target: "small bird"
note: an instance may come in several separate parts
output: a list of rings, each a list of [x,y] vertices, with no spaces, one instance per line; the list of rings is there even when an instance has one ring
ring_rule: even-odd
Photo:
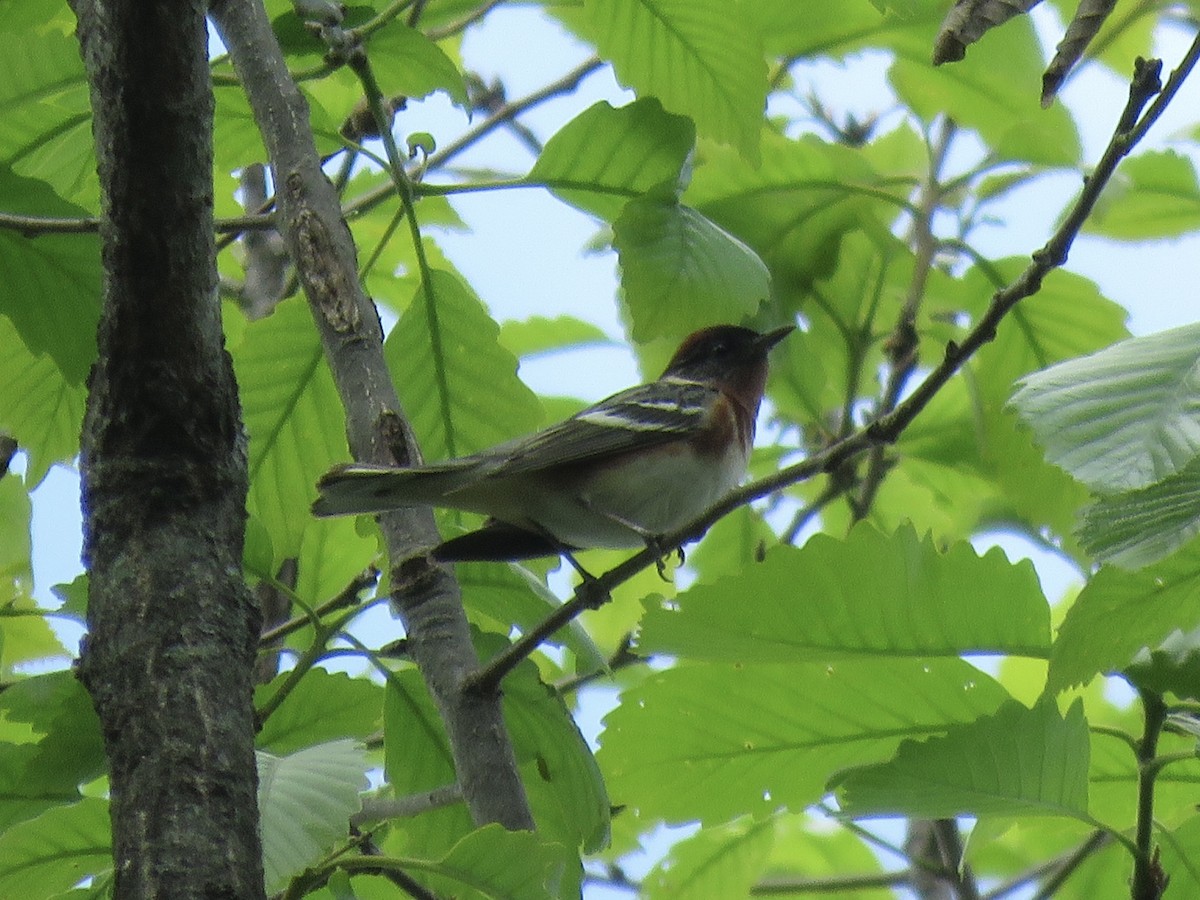
[[[735,487],[746,471],[768,370],[767,352],[794,329],[790,325],[764,334],[741,326],[722,325],[701,329],[685,339],[658,380],[617,393],[544,430],[465,457],[413,468],[352,464],[335,467],[320,480],[313,512],[319,516],[385,512],[397,508],[430,505],[479,513],[490,517],[482,528],[439,544],[431,553],[439,561],[503,561],[562,554],[579,549],[653,547],[656,539],[696,518]]]

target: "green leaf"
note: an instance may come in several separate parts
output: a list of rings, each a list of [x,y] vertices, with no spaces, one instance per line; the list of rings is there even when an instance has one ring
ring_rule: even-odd
[[[384,695],[383,688],[363,678],[353,678],[343,673],[332,673],[320,668],[313,668],[306,673],[283,701],[263,723],[256,740],[256,747],[279,755],[338,738],[365,738],[379,728],[382,722]],[[256,703],[261,703],[274,694],[282,683],[290,677],[290,673],[282,673],[268,684],[256,688]]]
[[[455,568],[456,578],[462,590],[463,602],[473,619],[486,619],[482,626],[494,632],[503,632],[514,626],[524,632],[529,631],[554,611],[560,604],[559,600],[536,575],[517,563],[504,566],[493,563],[459,563]],[[608,661],[577,618],[570,624],[547,638],[548,642],[557,643],[570,649],[576,658],[578,667],[583,671],[593,671],[604,667]]]
[[[1079,542],[1085,550],[1099,560],[1128,568],[1136,568],[1153,563],[1169,555],[1200,534],[1200,457],[1196,457],[1180,472],[1142,489],[1103,497],[1084,511],[1078,534]]]
[[[805,58],[824,55],[839,59],[865,47],[923,45],[928,59],[934,33],[945,12],[945,4],[923,0],[911,10],[912,15],[897,15],[894,11],[881,16],[881,4],[862,0],[844,0],[836,4],[807,4],[802,15],[798,15],[794,0],[756,0],[741,9],[762,36],[767,53],[774,56]]]
[[[5,272],[0,284],[0,315],[9,316],[30,352],[36,355],[49,354],[70,384],[82,385],[96,354],[95,333],[99,315],[100,279],[99,241],[95,234],[47,234],[32,240],[14,231],[0,231],[0,271]],[[60,199],[44,182],[15,175],[5,167],[0,167],[0,197],[7,213],[75,217],[87,214],[82,208]]]
[[[744,664],[691,664],[655,673],[622,694],[620,706],[606,717],[598,757],[614,802],[634,806],[646,819],[722,821],[741,814],[763,815],[783,807],[798,811],[821,797],[827,777],[842,768],[887,759],[903,737],[923,737],[994,712],[1008,696],[996,682],[958,658],[935,660],[857,660],[838,663]]]
[[[269,157],[262,141],[262,137],[245,92],[240,86],[216,85],[214,89],[214,133],[213,137],[214,167],[218,172],[231,173],[254,163],[266,164]]]
[[[568,315],[561,315],[553,318],[534,316],[518,321],[507,321],[502,323],[498,342],[516,357],[521,358],[599,344],[609,345],[614,343],[599,326]]]
[[[77,39],[72,33],[52,28],[0,34],[0,108],[5,111],[0,123],[0,168],[10,169],[18,175],[46,182],[59,196],[84,203],[91,211],[98,209],[98,185],[91,130],[90,97]],[[6,212],[16,212],[8,184],[0,185],[0,195]],[[35,212],[41,215],[58,215],[44,208]]]
[[[72,671],[60,671],[22,679],[8,686],[0,696],[0,710],[7,721],[28,723],[38,736],[35,754],[30,758],[22,776],[23,781],[74,787],[98,777],[105,771],[106,759],[100,724],[90,697]]]
[[[695,127],[689,119],[666,113],[656,99],[646,98],[616,109],[603,101],[595,104],[574,118],[548,141],[525,181],[544,183],[566,202],[608,221],[615,219],[628,198],[666,187],[673,196],[682,188],[684,165],[695,142]]]
[[[1082,701],[1077,700],[1063,717],[1053,702],[1041,702],[1030,711],[1013,700],[991,716],[950,730],[946,735],[923,742],[905,741],[890,762],[848,771],[835,780],[841,812],[850,817],[893,815],[945,818],[961,814],[1009,816],[1068,816],[1088,821],[1088,782],[1089,736]]]
[[[0,522],[4,522],[4,528],[0,530],[0,611],[12,598],[29,596],[33,588],[31,528],[32,509],[30,499],[25,487],[18,478],[10,476],[0,479]]]
[[[504,713],[539,833],[573,850],[581,846],[597,850],[606,841],[609,805],[603,781],[590,751],[560,698],[539,679],[536,666],[528,660],[506,679],[503,700]],[[390,678],[385,709],[385,765],[388,779],[398,796],[424,792],[454,783],[455,769],[442,723],[417,672],[403,671]],[[462,805],[436,810],[399,825],[407,839],[403,846],[418,847],[426,855],[442,853],[471,827]],[[480,653],[491,656],[502,643],[495,635],[486,636]]]
[[[1064,362],[1024,378],[1011,402],[1031,426],[1050,460],[1096,491],[1111,492],[1142,488],[1182,471],[1200,452],[1200,394],[1193,388],[1200,359],[1200,325],[1190,325],[1147,336],[1129,339],[1093,355]]]
[[[655,95],[669,112],[691,117],[702,135],[736,146],[744,157],[757,162],[759,137],[767,89],[767,72],[760,38],[745,19],[720,0],[586,0],[582,17],[571,20],[613,65],[618,81],[640,95]]]
[[[307,306],[297,297],[279,304],[271,316],[246,326],[243,342],[231,351],[241,392],[243,419],[249,435],[250,492],[247,505],[250,513],[266,529],[276,566],[285,558],[299,558],[297,593],[311,603],[332,597],[365,568],[376,552],[376,541],[356,533],[353,518],[317,520],[310,514],[317,479],[335,463],[347,457],[344,413]]]
[[[36,744],[16,744],[0,741],[0,831],[10,827],[13,823],[27,820],[39,815],[48,809],[73,803],[81,798],[74,772],[54,770],[47,765],[48,760]],[[0,857],[0,868],[4,861]]]
[[[1125,323],[1129,313],[1124,308],[1102,296],[1095,283],[1076,274],[1058,270],[1048,275],[1038,293],[1018,304],[998,329],[996,338],[977,353],[974,366],[980,389],[989,402],[999,406],[1008,400],[1016,379],[1055,363],[1099,350],[1129,336]],[[988,299],[995,290],[995,278],[1011,284],[1027,267],[1028,259],[1011,258],[971,268],[963,280],[964,294]]]
[[[475,294],[458,277],[446,271],[434,270],[432,295],[422,287],[385,342],[385,354],[407,415],[426,460],[437,460],[472,453],[533,430],[542,420],[542,411],[536,396],[516,377],[517,359],[498,343],[499,329]]]
[[[549,900],[558,893],[550,889],[559,880],[562,864],[562,849],[541,841],[533,832],[508,831],[498,824],[491,824],[476,830],[462,838],[441,860],[432,861],[410,858],[394,861],[396,868],[407,874],[416,871],[431,874],[430,885],[436,895],[471,900]],[[363,857],[362,863],[370,864],[372,860]]]
[[[534,662],[526,661],[505,679],[503,703],[504,713],[540,834],[573,850],[581,848],[586,852],[596,852],[608,845],[610,805],[603,778],[593,755],[561,697],[541,680]],[[493,640],[485,651],[486,655],[494,654],[504,645],[500,640]]]
[[[1178,629],[1171,632],[1161,644],[1152,650],[1143,648],[1124,671],[1124,676],[1140,689],[1159,694],[1170,692],[1183,699],[1200,700],[1200,626],[1185,632]]]
[[[108,800],[86,798],[74,804],[51,809],[36,818],[16,825],[0,835],[0,896],[36,900],[47,898],[67,890],[82,880],[102,873],[112,866],[112,851]]]
[[[1141,649],[1157,647],[1175,629],[1190,630],[1200,625],[1200,548],[1191,546],[1156,565],[1132,573],[1105,566],[1089,581],[1068,611],[1055,640],[1045,690],[1055,692],[1088,681],[1095,675],[1120,670],[1127,666]]]
[[[395,20],[370,36],[367,47],[374,72],[382,90],[388,96],[402,95],[419,100],[438,90],[444,90],[459,107],[468,110],[470,103],[463,75],[455,64],[440,47],[420,32]]]
[[[70,382],[50,355],[35,355],[28,350],[15,327],[7,317],[0,315],[0,406],[0,429],[11,435],[28,455],[26,479],[30,487],[38,485],[55,462],[70,462],[78,453],[86,395],[83,384]]]
[[[419,673],[414,669],[404,669],[388,679],[384,710],[384,762],[386,778],[395,796],[402,797],[445,787],[456,782],[455,766],[443,725]],[[430,810],[420,816],[393,822],[393,838],[383,849],[430,857],[439,856],[449,851],[456,841],[471,832],[473,825],[464,804],[453,804],[445,807]]]
[[[1190,159],[1174,151],[1150,151],[1123,161],[1113,181],[1104,191],[1093,212],[1085,222],[1084,231],[1120,240],[1141,240],[1176,237],[1196,229],[1200,224],[1200,190],[1195,169]]]
[[[720,520],[708,531],[703,540],[695,549],[688,552],[687,562],[702,582],[714,582],[726,576],[737,575],[756,563],[762,562],[767,549],[777,542],[774,533],[761,514],[750,506],[742,506]]]
[[[1200,894],[1200,817],[1195,816],[1174,830],[1167,832],[1159,831],[1155,836],[1161,850],[1161,859],[1164,871],[1169,875],[1173,890],[1181,892],[1179,896],[1186,896],[1186,893]]]
[[[760,877],[774,841],[776,821],[772,816],[758,820],[743,818],[723,826],[702,829],[694,835],[674,845],[666,857],[660,861],[642,882],[643,896],[650,898],[671,898],[675,900],[749,896],[751,888]]]
[[[622,276],[622,295],[632,321],[632,339],[641,342],[665,335],[679,335],[707,325],[739,321],[753,314],[770,295],[770,273],[752,249],[693,209],[676,203],[646,198],[629,201],[614,225],[614,243],[618,251]]]
[[[282,890],[289,878],[322,858],[338,841],[346,839],[348,818],[362,806],[359,793],[366,785],[367,762],[363,750],[352,741],[342,740],[318,745],[281,757],[258,751],[256,755],[259,774],[258,800],[260,810],[265,880],[268,892]]]
[[[684,657],[750,663],[837,659],[858,656],[956,657],[964,653],[1001,653],[1044,657],[1050,650],[1049,610],[1030,561],[1011,563],[998,547],[980,557],[969,543],[960,541],[943,554],[928,536],[921,540],[910,526],[889,537],[861,524],[844,541],[818,533],[800,550],[785,545],[771,549],[761,564],[749,566],[738,576],[695,586],[683,593],[673,608],[650,609],[644,618],[638,648],[643,651]]]
[[[904,206],[910,185],[907,178],[885,183],[860,151],[824,142],[810,135],[794,140],[764,132],[761,166],[753,166],[727,149],[702,145],[693,178],[683,199],[720,226],[751,246],[769,267],[777,286],[810,283],[814,277],[831,274],[838,262],[838,248],[843,235],[877,224],[889,224]]]

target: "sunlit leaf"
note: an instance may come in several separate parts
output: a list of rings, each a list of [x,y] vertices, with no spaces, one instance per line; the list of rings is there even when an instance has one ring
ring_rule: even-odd
[[[841,811],[852,817],[899,815],[942,818],[963,814],[984,815],[1066,816],[1088,818],[1088,727],[1080,700],[1063,717],[1053,702],[1042,702],[1030,710],[1012,701],[987,719],[953,728],[946,735],[923,742],[905,741],[892,761],[847,772],[835,780]]]
[[[747,159],[756,160],[767,82],[761,40],[743,17],[731,14],[728,5],[718,0],[587,0],[583,16],[572,20],[612,63],[619,81],[640,94],[656,96],[668,111],[693,118],[701,134],[735,146]]]

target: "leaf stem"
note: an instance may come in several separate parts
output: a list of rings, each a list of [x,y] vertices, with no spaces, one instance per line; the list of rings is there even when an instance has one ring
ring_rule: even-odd
[[[1162,696],[1148,691],[1139,691],[1144,712],[1144,732],[1138,748],[1139,770],[1137,788],[1137,812],[1135,838],[1134,870],[1131,889],[1131,900],[1159,900],[1165,887],[1165,876],[1152,849],[1154,786],[1160,766],[1155,765],[1158,741],[1167,716],[1167,709]]]

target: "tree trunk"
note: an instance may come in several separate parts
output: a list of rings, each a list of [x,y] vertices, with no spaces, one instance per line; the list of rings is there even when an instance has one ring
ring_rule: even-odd
[[[263,898],[257,811],[252,675],[260,615],[240,575],[247,486],[246,453],[232,365],[223,348],[212,223],[212,111],[204,1],[72,0],[91,87],[103,216],[104,303],[82,439],[85,558],[90,578],[89,629],[79,670],[101,718],[110,764],[117,898]]]

